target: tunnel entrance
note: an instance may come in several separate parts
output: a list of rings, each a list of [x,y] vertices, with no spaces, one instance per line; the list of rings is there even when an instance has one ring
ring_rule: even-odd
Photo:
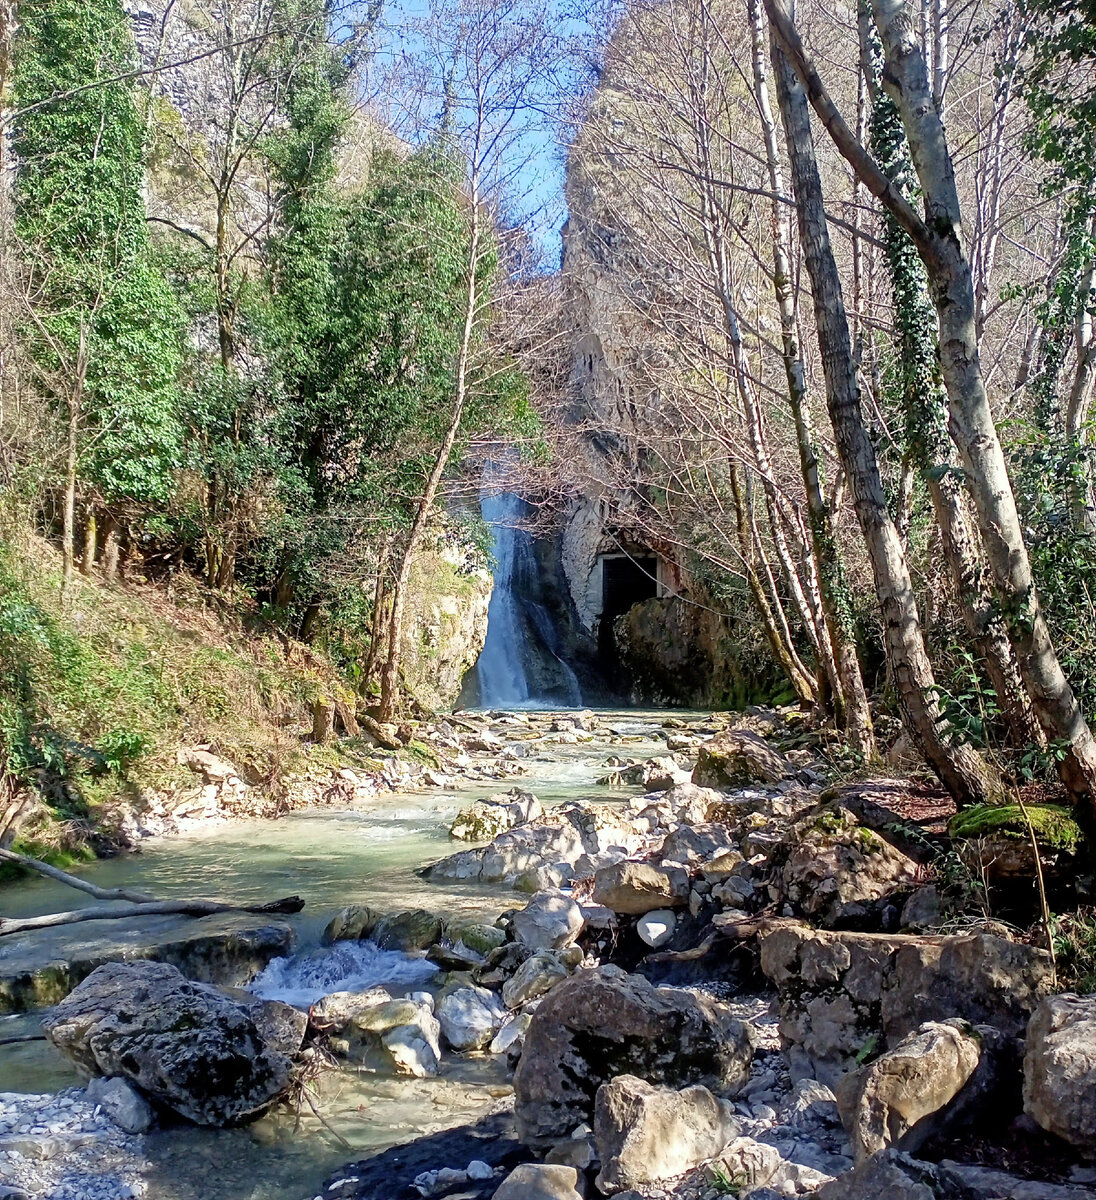
[[[602,579],[602,603],[601,624],[611,626],[613,621],[636,604],[656,597],[658,593],[658,559],[654,556],[631,556],[624,554],[603,555],[601,559]]]

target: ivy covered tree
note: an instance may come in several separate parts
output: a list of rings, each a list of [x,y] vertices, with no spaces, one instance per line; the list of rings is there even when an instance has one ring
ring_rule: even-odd
[[[80,484],[87,502],[88,566],[95,556],[96,509],[105,514],[108,564],[112,570],[113,520],[117,505],[161,503],[169,497],[180,452],[179,393],[182,317],[172,291],[151,255],[143,196],[146,131],[141,98],[132,79],[117,78],[134,68],[136,48],[119,0],[25,0],[21,5],[13,91],[22,113],[15,126],[13,148],[18,165],[14,188],[15,227],[26,265],[27,330],[40,382],[66,423],[68,447],[64,511],[65,580],[72,578],[75,497]]]

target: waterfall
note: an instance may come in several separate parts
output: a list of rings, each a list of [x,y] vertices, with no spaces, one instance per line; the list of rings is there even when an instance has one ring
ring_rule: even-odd
[[[520,525],[525,505],[518,496],[491,488],[492,469],[488,465],[481,500],[481,514],[493,533],[494,587],[489,607],[486,640],[477,665],[481,705],[490,708],[581,706],[582,699],[577,677],[559,653],[559,638],[549,611],[537,600],[538,570],[531,534]]]

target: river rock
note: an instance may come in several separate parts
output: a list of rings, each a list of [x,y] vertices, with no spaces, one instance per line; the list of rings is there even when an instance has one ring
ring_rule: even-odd
[[[658,949],[667,944],[672,938],[677,924],[675,915],[670,909],[660,909],[644,914],[637,923],[636,931],[641,941],[653,949]]]
[[[793,773],[790,764],[761,737],[747,730],[737,729],[725,732],[699,746],[697,764],[692,775],[692,782],[699,786],[730,790],[759,782],[770,784],[779,782]]]
[[[424,1077],[436,1074],[440,1064],[439,1024],[432,1011],[430,997],[392,998],[385,988],[377,987],[362,993],[335,993],[323,998],[312,1010],[312,1021],[329,1034],[333,1051],[352,1061],[359,1062],[380,1051],[398,1073]]]
[[[610,1195],[627,1189],[642,1187],[679,1176],[717,1155],[739,1131],[732,1105],[698,1084],[680,1091],[654,1086],[635,1076],[623,1075],[598,1088],[595,1104],[594,1130],[601,1170],[596,1181],[601,1192]]]
[[[440,940],[442,933],[442,919],[437,915],[421,908],[381,917],[377,922],[372,932],[371,940],[381,949],[408,952],[425,950]]]
[[[366,906],[352,905],[339,910],[330,920],[322,936],[322,940],[325,945],[331,945],[338,941],[351,940],[361,940],[370,936],[379,919],[378,914]]]
[[[362,992],[341,991],[324,996],[311,1007],[311,1021],[321,1030],[335,1035],[340,1034],[361,1013],[391,1000],[392,996],[386,987],[379,985]]]
[[[888,1149],[873,1156],[851,1171],[824,1185],[816,1193],[816,1200],[975,1200],[974,1194],[965,1188],[959,1180],[941,1168],[915,1159],[900,1151]]]
[[[577,1124],[592,1121],[592,1101],[598,1087],[619,1075],[632,1074],[653,1083],[677,1087],[700,1083],[718,1092],[733,1093],[745,1082],[754,1048],[751,1029],[712,998],[670,988],[654,988],[646,979],[607,967],[591,971],[582,971],[559,984],[540,1001],[529,1028],[515,1078],[515,1115],[520,1137],[530,1146],[543,1148],[570,1134]]]
[[[871,1063],[846,1075],[837,1083],[836,1094],[841,1117],[852,1142],[855,1161],[860,1162],[890,1145],[912,1153],[943,1127],[949,1113],[953,1117],[957,1106],[982,1062],[982,1039],[972,1030],[957,1023],[928,1023]]]
[[[488,1046],[499,1031],[508,1014],[493,992],[470,983],[443,990],[436,1001],[436,1013],[442,1035],[449,1046],[458,1051],[478,1050]]]
[[[720,1174],[738,1184],[742,1195],[749,1194],[769,1183],[775,1176],[782,1165],[781,1154],[775,1147],[748,1137],[736,1137],[723,1148],[719,1155]]]
[[[594,875],[593,901],[618,913],[640,915],[654,910],[682,906],[688,903],[690,887],[687,871],[679,867],[657,867],[647,863],[623,862],[602,869]]]
[[[678,785],[690,782],[690,773],[682,767],[670,756],[661,756],[629,767],[619,772],[624,782],[641,786],[648,792],[655,793],[666,791]]]
[[[672,863],[686,865],[717,860],[724,856],[737,853],[738,847],[729,830],[723,825],[716,823],[704,823],[696,825],[683,825],[668,836],[662,846],[660,856],[663,864]]]
[[[1074,1145],[1088,1157],[1096,1159],[1096,997],[1065,994],[1042,999],[1028,1026],[1024,1064],[1024,1109],[1042,1128]]]
[[[287,923],[252,915],[227,913],[197,919],[173,915],[149,916],[123,921],[113,919],[38,930],[32,938],[5,937],[0,945],[0,1014],[54,1005],[102,964],[140,959],[171,964],[191,980],[238,988],[251,982],[275,958],[291,955],[295,941],[293,929]]]
[[[585,925],[580,907],[572,900],[557,893],[545,891],[536,893],[524,909],[514,914],[512,921],[514,935],[518,942],[532,950],[557,949],[567,946],[575,941]]]
[[[96,1075],[89,1083],[86,1090],[86,1095],[89,1102],[100,1107],[114,1123],[127,1133],[138,1134],[146,1132],[153,1123],[153,1111],[145,1099],[122,1077],[107,1078]]]
[[[891,1049],[926,1022],[958,1018],[974,1025],[991,1025],[1007,1037],[1023,1037],[1028,1019],[1051,984],[1051,963],[1046,952],[984,933],[947,936],[874,934],[820,931],[794,921],[779,924],[761,937],[761,968],[778,989],[780,1000],[780,1033],[793,1078],[814,1077],[832,1087],[843,1072],[853,1067],[865,1046]]]
[[[576,1168],[561,1165],[528,1163],[517,1166],[494,1193],[492,1200],[584,1200],[584,1178]]]
[[[527,959],[503,986],[502,997],[508,1008],[517,1009],[547,993],[554,987],[568,977],[569,972],[556,955],[546,952],[540,952]]]
[[[426,1004],[420,1004],[414,1020],[391,1029],[381,1035],[381,1044],[388,1054],[397,1073],[421,1078],[435,1076],[440,1069],[441,1051],[439,1038],[441,1030],[440,1024]]]
[[[471,880],[515,886],[519,881],[555,879],[557,885],[571,882],[575,877],[575,866],[585,857],[613,853],[622,856],[639,849],[646,835],[646,822],[641,829],[634,817],[623,809],[602,805],[593,810],[575,802],[551,808],[543,817],[499,835],[488,846],[456,853],[425,868],[420,872],[424,878],[444,882]]]
[[[292,1057],[266,1045],[247,1010],[213,986],[189,982],[176,969],[165,964],[142,962],[104,965],[95,971],[43,1019],[43,1026],[52,1044],[87,1073],[123,1077],[153,1098],[200,1125],[230,1125],[263,1112],[291,1086]]]
[[[857,824],[852,814],[838,807],[831,807],[799,824],[791,839],[793,846],[783,866],[780,879],[783,895],[799,912],[815,919],[828,928],[864,915],[871,903],[896,891],[914,887],[920,879],[920,868],[916,863],[877,834]]]
[[[523,1041],[532,1019],[532,1011],[527,1011],[513,1013],[509,1016],[490,1043],[489,1050],[490,1054],[500,1054],[505,1053]]]
[[[477,801],[459,813],[450,829],[450,836],[456,839],[470,841],[488,841],[515,827],[543,817],[546,810],[534,794],[515,789],[498,799],[486,799]]]

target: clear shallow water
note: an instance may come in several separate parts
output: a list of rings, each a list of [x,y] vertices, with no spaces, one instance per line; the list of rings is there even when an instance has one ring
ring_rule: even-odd
[[[580,745],[534,744],[523,763],[530,773],[510,780],[382,798],[357,811],[304,811],[273,822],[234,823],[210,828],[201,835],[148,844],[140,853],[90,865],[84,873],[102,887],[131,885],[167,898],[200,896],[257,903],[297,893],[307,900],[304,912],[291,919],[298,929],[299,955],[288,963],[273,963],[258,988],[263,994],[303,1005],[331,991],[360,989],[389,979],[411,988],[427,976],[423,963],[369,949],[314,954],[321,930],[335,909],[358,902],[388,912],[414,907],[492,917],[522,900],[513,892],[495,887],[434,885],[417,878],[414,869],[464,846],[449,839],[447,830],[458,810],[477,799],[519,787],[535,792],[548,806],[569,799],[618,800],[630,793],[596,786],[611,755],[640,759],[666,753],[657,714],[620,713],[605,716],[606,724],[628,741],[624,745],[603,739]],[[299,1118],[278,1112],[242,1130],[212,1131],[182,1126],[159,1131],[146,1138],[148,1200],[310,1200],[327,1174],[356,1157],[476,1119],[509,1090],[503,1061],[449,1054],[437,1079],[419,1080],[348,1071],[332,1072],[320,1080],[314,1101],[326,1120],[352,1147],[340,1145],[306,1107]],[[0,1048],[0,1091],[50,1092],[79,1082],[72,1070],[47,1044],[37,1042]],[[20,917],[71,908],[83,902],[71,889],[41,878],[0,887],[0,912]],[[35,1031],[34,1018],[0,1019],[0,1037]],[[498,730],[504,738],[522,736],[522,725]]]

